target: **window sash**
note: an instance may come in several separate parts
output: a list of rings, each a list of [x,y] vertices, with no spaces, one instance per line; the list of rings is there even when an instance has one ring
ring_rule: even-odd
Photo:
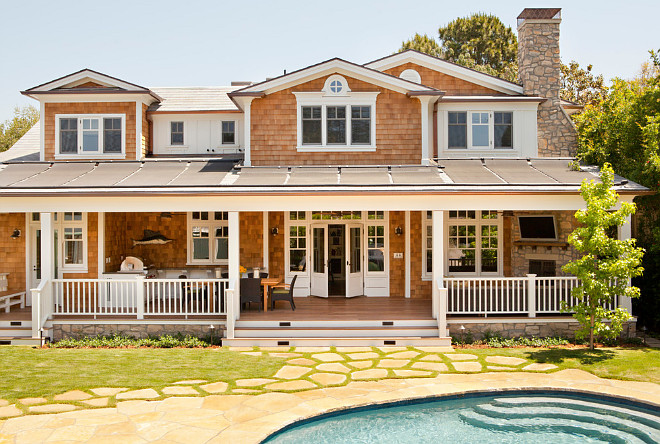
[[[327,144],[333,144],[344,145],[347,143],[346,138],[346,108],[341,106],[328,106],[326,109],[326,130]]]
[[[229,248],[229,238],[228,213],[220,211],[213,212],[205,211],[188,212],[188,229],[189,263],[204,264],[224,264],[228,263]]]
[[[385,272],[385,225],[367,225],[367,272]]]
[[[371,144],[371,106],[351,106],[351,144],[363,144],[367,145]]]
[[[494,148],[513,148],[512,140],[513,136],[513,112],[495,112],[493,120],[494,130]]]
[[[372,105],[301,105],[300,110],[300,144],[322,147],[330,146],[334,147],[369,146],[373,145],[374,118]]]
[[[122,131],[120,118],[103,118],[103,153],[121,153],[121,139]]]
[[[322,108],[319,106],[302,106],[302,144],[310,144],[317,145],[322,143]]]
[[[184,123],[181,121],[177,121],[175,122],[171,122],[171,145],[184,145]]]
[[[115,115],[81,115],[79,116],[58,116],[57,128],[59,132],[57,155],[82,155],[123,154],[124,117]]]
[[[222,121],[222,144],[235,144],[235,121]]]
[[[447,121],[446,126],[447,130],[446,143],[447,149],[471,149],[475,150],[498,149],[513,149],[513,125],[514,115],[513,111],[447,111]]]

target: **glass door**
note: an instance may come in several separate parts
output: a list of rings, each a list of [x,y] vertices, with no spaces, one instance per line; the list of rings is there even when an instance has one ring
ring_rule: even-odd
[[[312,256],[311,279],[310,293],[314,296],[324,297],[328,298],[328,259],[327,230],[327,226],[312,225]]]
[[[363,263],[362,244],[362,225],[347,225],[346,248],[347,254],[346,261],[346,297],[352,297],[364,295]]]

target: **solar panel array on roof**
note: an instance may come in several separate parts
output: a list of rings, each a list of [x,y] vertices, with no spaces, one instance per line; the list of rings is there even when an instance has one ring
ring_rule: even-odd
[[[436,185],[445,183],[441,176],[437,167],[415,167],[397,168],[393,167],[391,170],[391,175],[393,183],[399,185],[405,184],[412,185],[420,185],[431,184]]]
[[[288,168],[242,168],[237,179],[233,184],[239,186],[269,186],[284,185],[287,179],[288,173]]]
[[[481,160],[465,159],[457,159],[455,160],[443,160],[439,163],[444,167],[444,171],[454,183],[465,184],[490,184],[505,183],[505,182],[483,167]]]
[[[208,185],[219,185],[226,176],[228,172],[232,170],[234,162],[230,161],[211,161],[207,162],[198,162],[190,163],[184,171],[168,184],[172,186],[188,186],[197,185],[201,186]]]
[[[120,183],[121,186],[161,186],[166,185],[184,171],[188,163],[184,161],[149,161],[144,163],[142,167],[137,172]]]
[[[389,176],[387,168],[353,168],[341,167],[340,182],[341,185],[388,185],[390,182]]]
[[[77,187],[98,186],[111,186],[119,182],[123,179],[129,176],[138,170],[141,164],[134,162],[128,163],[122,162],[116,163],[101,163],[91,172],[81,176],[71,181],[68,185]]]
[[[51,167],[44,171],[23,181],[19,185],[22,187],[29,187],[50,188],[65,185],[74,179],[90,172],[94,169],[95,163],[69,163],[60,162],[58,163],[53,163]]]
[[[509,184],[546,184],[557,183],[557,181],[538,171],[530,167],[528,163],[525,159],[486,159],[484,165]]]
[[[50,163],[40,163],[38,164],[10,164],[5,166],[0,172],[0,187],[3,187],[11,185],[42,172],[46,171],[50,167]]]
[[[338,184],[338,168],[334,167],[323,168],[303,167],[293,168],[287,185],[334,185]]]
[[[531,160],[531,165],[538,170],[550,176],[561,183],[580,185],[583,179],[598,179],[598,176],[586,171],[578,171],[574,170],[569,167],[569,160],[537,159]]]

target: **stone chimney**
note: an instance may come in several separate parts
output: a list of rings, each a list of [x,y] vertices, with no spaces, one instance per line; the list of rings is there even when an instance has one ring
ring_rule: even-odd
[[[574,157],[577,150],[577,143],[575,126],[561,105],[559,94],[561,86],[560,71],[559,28],[561,21],[561,8],[525,8],[518,17],[518,50],[519,78],[523,86],[524,95],[544,97],[548,100],[539,105],[537,117],[538,127],[538,156],[543,157]]]

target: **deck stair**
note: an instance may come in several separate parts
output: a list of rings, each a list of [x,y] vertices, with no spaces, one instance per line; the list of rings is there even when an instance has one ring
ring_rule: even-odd
[[[402,345],[451,346],[451,338],[439,336],[436,321],[427,319],[413,320],[333,320],[237,320],[234,339],[224,339],[223,344],[235,346],[242,345],[275,346],[308,346],[312,345],[367,346]]]
[[[13,345],[36,346],[40,346],[41,342],[40,339],[32,337],[32,321],[23,319],[11,319],[10,313],[4,315],[0,321],[0,345]],[[50,336],[49,335],[48,331],[44,332],[44,337]]]

